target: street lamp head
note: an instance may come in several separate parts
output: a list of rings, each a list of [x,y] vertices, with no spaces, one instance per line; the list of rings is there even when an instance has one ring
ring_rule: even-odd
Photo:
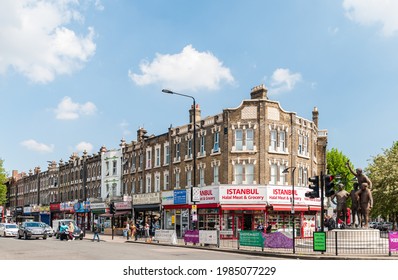
[[[174,94],[174,92],[168,89],[162,89],[162,92],[165,93],[170,94]]]
[[[297,167],[288,167],[281,172],[285,174],[288,173],[289,173],[289,169],[292,169],[293,171],[294,172],[296,168]]]

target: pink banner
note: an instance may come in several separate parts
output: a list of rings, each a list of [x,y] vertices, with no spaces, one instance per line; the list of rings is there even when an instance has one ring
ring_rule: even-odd
[[[389,234],[389,248],[390,252],[398,252],[398,231],[390,231]]]

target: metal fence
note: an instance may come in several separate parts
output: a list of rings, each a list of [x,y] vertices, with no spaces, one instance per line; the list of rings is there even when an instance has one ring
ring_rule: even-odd
[[[353,229],[335,230],[326,232],[326,251],[320,252],[314,250],[313,241],[313,237],[303,238],[296,238],[294,244],[294,253],[298,255],[309,255],[320,254],[332,256],[356,255],[361,256],[375,257],[388,256],[393,256],[398,257],[398,252],[390,250],[388,231]],[[219,239],[218,245],[198,244],[195,245],[202,246],[217,247],[227,249],[231,249],[253,251],[261,251],[270,253],[289,254],[293,254],[293,242],[291,237],[291,233],[276,233],[264,234],[264,247],[255,246],[243,246],[239,243],[239,239]],[[180,239],[177,243],[184,244],[184,241]]]

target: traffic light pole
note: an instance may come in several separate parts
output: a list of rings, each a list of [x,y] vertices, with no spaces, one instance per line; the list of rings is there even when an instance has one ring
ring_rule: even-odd
[[[320,177],[321,183],[320,181],[321,191],[321,197],[320,195],[321,201],[321,232],[324,232],[324,188],[324,176],[322,171]]]
[[[112,230],[112,241],[114,238],[114,214],[112,214],[112,224],[111,222]]]

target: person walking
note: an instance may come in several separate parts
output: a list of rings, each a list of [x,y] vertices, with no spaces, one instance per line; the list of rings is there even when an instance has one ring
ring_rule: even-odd
[[[73,235],[75,228],[73,223],[71,222],[69,222],[68,230],[69,232],[69,236],[70,240],[75,240],[74,236]]]
[[[127,239],[128,240],[129,240],[130,232],[130,225],[128,221],[126,222],[125,231],[125,235]]]
[[[98,226],[97,225],[96,223],[94,226],[94,233],[92,241],[94,242],[97,237],[98,240],[96,241],[100,242],[100,239],[99,234],[100,230]]]
[[[137,226],[133,223],[132,222],[131,229],[131,236],[132,240],[134,237],[134,241],[137,241]]]
[[[149,233],[150,227],[147,221],[145,224],[144,231],[145,229],[145,237],[148,238],[149,238]]]

